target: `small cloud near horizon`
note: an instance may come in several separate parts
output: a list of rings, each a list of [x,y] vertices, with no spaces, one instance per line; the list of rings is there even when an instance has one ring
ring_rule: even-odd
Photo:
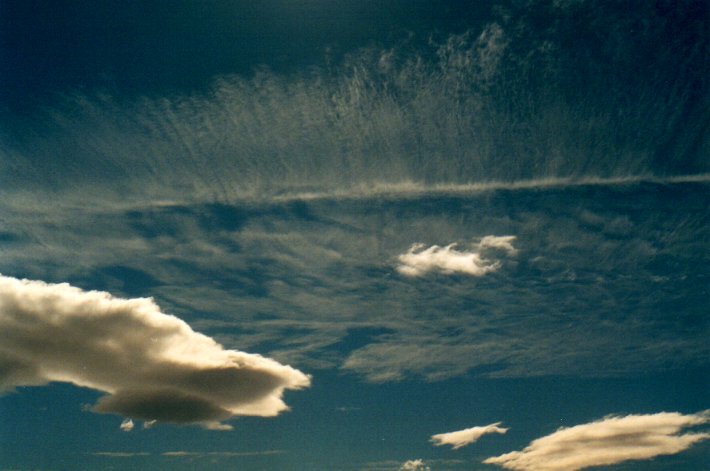
[[[484,435],[493,433],[504,434],[510,429],[500,427],[501,421],[484,426],[477,426],[458,431],[433,435],[431,438],[432,443],[437,446],[450,445],[455,450],[476,442]]]
[[[403,463],[400,468],[400,471],[430,471],[430,467],[426,465],[422,459],[416,459],[414,460],[409,460]]]
[[[646,460],[662,455],[668,455],[680,453],[696,443],[710,438],[710,433],[706,432],[679,433],[682,429],[710,423],[710,410],[695,414],[684,415],[676,412],[669,413],[665,412],[644,415],[610,416],[598,421],[560,429],[553,433],[533,441],[521,451],[516,451],[485,459],[483,463],[497,465],[509,470],[524,471],[575,471],[597,466],[608,466],[631,460]]]
[[[129,432],[133,430],[134,428],[134,422],[130,419],[125,419],[120,425],[120,430],[121,430],[125,432]]]

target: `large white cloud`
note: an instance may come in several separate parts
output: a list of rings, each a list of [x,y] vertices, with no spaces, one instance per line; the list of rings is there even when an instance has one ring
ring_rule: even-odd
[[[211,338],[193,331],[188,324],[173,316],[162,313],[151,298],[118,299],[105,292],[85,291],[67,284],[49,284],[38,281],[21,280],[0,275],[0,391],[26,385],[41,385],[54,381],[65,382],[109,393],[98,401],[93,411],[118,414],[131,419],[176,423],[198,423],[213,429],[225,429],[221,421],[237,415],[273,416],[288,408],[281,398],[285,389],[299,389],[309,386],[309,377],[296,369],[258,355],[225,349]]]
[[[573,471],[591,467],[612,465],[630,460],[646,460],[661,455],[675,454],[683,451],[699,441],[710,439],[710,433],[704,432],[678,433],[685,428],[710,423],[710,412],[706,411],[696,414],[684,415],[676,412],[641,415],[630,415],[623,417],[608,417],[601,420],[568,428],[562,428],[551,434],[533,441],[521,451],[517,451],[486,459],[483,463],[499,465],[507,469],[523,471]]]
[[[459,273],[474,276],[481,276],[497,270],[501,267],[501,261],[489,259],[485,252],[500,251],[513,255],[517,252],[512,243],[514,236],[485,236],[469,250],[456,250],[457,244],[453,243],[443,247],[436,245],[426,248],[424,244],[418,243],[411,246],[406,253],[399,255],[397,270],[403,275],[413,277],[420,276],[433,271],[445,274]]]
[[[432,435],[431,440],[436,446],[451,445],[453,449],[458,449],[467,445],[474,443],[480,439],[483,435],[493,433],[504,434],[510,429],[506,428],[500,427],[501,421],[484,426],[477,426],[458,431]]]

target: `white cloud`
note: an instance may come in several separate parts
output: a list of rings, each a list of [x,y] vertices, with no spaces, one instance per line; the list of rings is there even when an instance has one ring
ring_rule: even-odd
[[[175,423],[197,423],[213,429],[225,428],[221,421],[237,415],[273,416],[287,409],[282,397],[284,390],[309,387],[309,377],[295,369],[259,355],[225,349],[211,338],[193,331],[188,324],[173,316],[162,313],[151,298],[118,299],[105,292],[85,291],[67,284],[49,284],[39,281],[21,280],[0,275],[0,390],[9,390],[17,386],[45,384],[52,381],[66,382],[108,393],[92,409],[97,412],[118,414],[130,419]]]
[[[608,417],[598,421],[567,428],[562,428],[551,434],[533,441],[525,449],[486,459],[483,463],[499,465],[507,469],[523,471],[573,471],[591,467],[612,465],[630,460],[646,460],[661,455],[676,454],[703,440],[710,439],[710,433],[700,432],[677,434],[684,428],[710,423],[710,412],[706,411],[696,414],[684,415],[674,412],[643,415],[631,415],[623,417]]]
[[[400,468],[400,471],[430,471],[430,467],[426,466],[422,459],[417,459],[415,460],[409,460],[403,463]]]
[[[102,457],[119,458],[129,458],[143,456],[148,456],[151,454],[147,452],[94,452],[90,455]]]
[[[418,243],[411,246],[407,252],[398,256],[399,264],[396,269],[403,275],[413,277],[420,276],[433,271],[445,274],[461,273],[473,276],[481,276],[497,270],[501,267],[501,261],[488,259],[488,252],[502,251],[509,255],[515,255],[517,251],[512,244],[515,236],[485,236],[468,251],[464,250],[456,250],[457,243],[453,243],[443,247],[436,245],[426,248],[424,244]]]
[[[134,428],[134,422],[130,419],[125,419],[120,425],[120,429],[123,431],[128,432],[132,431]]]
[[[433,435],[430,440],[437,446],[452,445],[452,449],[457,449],[473,443],[479,440],[483,435],[493,433],[504,434],[510,429],[506,428],[500,427],[501,421],[484,426],[477,426],[458,431]]]

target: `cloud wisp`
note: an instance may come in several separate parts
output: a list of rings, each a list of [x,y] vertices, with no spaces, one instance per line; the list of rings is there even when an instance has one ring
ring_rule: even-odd
[[[92,411],[117,414],[128,419],[183,424],[200,424],[211,429],[229,429],[222,421],[238,415],[274,416],[288,408],[282,399],[284,390],[306,388],[310,382],[309,377],[300,371],[259,355],[225,349],[211,338],[193,331],[189,325],[176,317],[162,313],[151,298],[118,299],[105,292],[82,290],[65,283],[53,284],[0,276],[0,391],[28,385],[43,385],[53,381],[69,383],[109,393],[98,400]],[[125,422],[121,429],[126,430],[131,422]]]
[[[476,442],[484,435],[493,433],[504,434],[510,429],[508,428],[500,427],[501,421],[484,426],[476,426],[458,431],[433,435],[431,438],[432,443],[437,446],[450,445],[455,450]]]
[[[535,440],[521,451],[517,451],[486,459],[484,463],[497,465],[506,469],[522,471],[575,471],[591,467],[612,465],[631,460],[647,460],[658,456],[680,453],[696,443],[710,438],[710,432],[694,432],[679,434],[685,428],[706,424],[710,421],[710,410],[701,413],[685,415],[676,412],[641,415],[630,415],[622,417],[607,417],[601,420],[568,428],[562,428],[552,434]]]
[[[399,263],[397,270],[400,274],[410,277],[419,277],[431,272],[436,272],[448,275],[457,273],[480,277],[497,270],[501,267],[501,261],[488,258],[488,252],[503,252],[508,255],[515,255],[517,251],[512,244],[516,236],[485,236],[469,250],[456,250],[458,243],[453,243],[443,247],[436,245],[426,248],[424,244],[418,243],[411,246],[406,253],[399,255],[397,259]]]

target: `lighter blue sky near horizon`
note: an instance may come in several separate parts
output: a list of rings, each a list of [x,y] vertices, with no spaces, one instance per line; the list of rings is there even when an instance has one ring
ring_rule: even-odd
[[[0,11],[0,470],[150,469],[337,470],[699,470],[710,466],[710,315],[710,6],[706,0],[613,2],[565,1],[260,1],[43,2],[11,0]]]

